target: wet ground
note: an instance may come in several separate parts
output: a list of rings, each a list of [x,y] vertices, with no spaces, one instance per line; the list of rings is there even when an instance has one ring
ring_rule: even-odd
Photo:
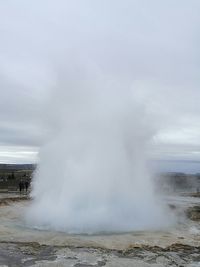
[[[30,202],[26,196],[5,194],[0,196],[0,267],[28,266],[37,267],[42,266],[47,267],[60,266],[83,267],[101,266],[110,267],[130,267],[134,266],[139,267],[165,267],[163,266],[195,267],[200,266],[200,222],[196,220],[187,219],[187,210],[192,208],[200,206],[200,198],[196,197],[180,196],[172,196],[165,199],[172,209],[178,216],[178,222],[170,228],[157,231],[134,232],[121,234],[99,235],[70,235],[65,233],[32,229],[26,226],[23,220],[23,213],[25,208],[27,208]]]

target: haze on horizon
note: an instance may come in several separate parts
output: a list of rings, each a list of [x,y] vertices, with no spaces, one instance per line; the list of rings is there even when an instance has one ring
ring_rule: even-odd
[[[199,0],[188,0],[167,1],[151,0],[135,1],[125,0],[122,9],[120,1],[104,0],[100,2],[88,0],[83,2],[77,1],[84,8],[77,10],[77,17],[71,18],[69,4],[73,4],[71,8],[75,11],[76,7],[73,1],[42,1],[36,0],[31,2],[10,0],[0,3],[0,30],[1,34],[0,53],[0,163],[22,163],[37,162],[38,149],[45,143],[47,131],[43,116],[50,89],[55,86],[60,68],[67,59],[63,57],[65,51],[75,45],[84,52],[84,57],[111,78],[117,75],[122,84],[132,87],[139,102],[145,103],[145,110],[155,118],[156,132],[153,139],[153,145],[149,153],[151,158],[172,161],[200,161],[200,107],[199,103],[200,95],[200,78],[199,74],[200,66],[199,52],[200,32],[200,19],[199,15],[200,5]],[[85,31],[85,23],[91,25],[91,32]],[[75,28],[67,24],[69,17],[74,22]],[[91,17],[91,10],[95,10]],[[83,33],[76,36],[76,32]]]

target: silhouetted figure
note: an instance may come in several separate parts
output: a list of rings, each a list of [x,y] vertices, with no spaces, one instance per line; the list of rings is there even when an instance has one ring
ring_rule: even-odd
[[[25,187],[26,193],[27,193],[29,186],[29,181],[25,181]]]
[[[19,190],[21,194],[23,190],[24,192],[24,184],[22,180],[20,180],[19,185]]]

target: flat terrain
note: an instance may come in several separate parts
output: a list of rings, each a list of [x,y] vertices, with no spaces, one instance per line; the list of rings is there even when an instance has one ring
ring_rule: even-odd
[[[200,266],[200,224],[198,220],[192,221],[186,217],[188,209],[200,205],[200,200],[198,197],[176,196],[167,197],[164,201],[168,202],[172,209],[177,215],[177,223],[167,229],[162,229],[155,231],[136,232],[105,235],[72,235],[65,233],[35,229],[27,225],[24,216],[25,210],[29,208],[30,200],[25,196],[20,196],[17,194],[2,194],[0,197],[0,266],[17,266],[21,267],[26,266],[45,266],[49,267],[58,266],[85,267],[99,266],[112,267],[134,266],[139,267],[160,267],[164,266],[195,267]]]

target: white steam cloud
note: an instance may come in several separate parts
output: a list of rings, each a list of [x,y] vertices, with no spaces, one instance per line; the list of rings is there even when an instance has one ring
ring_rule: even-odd
[[[32,195],[34,200],[27,217],[34,226],[79,233],[90,233],[104,231],[126,231],[159,227],[169,221],[166,217],[166,210],[154,194],[154,188],[146,168],[147,148],[155,133],[154,124],[154,119],[151,114],[156,114],[158,105],[154,102],[155,96],[150,94],[149,98],[143,97],[147,95],[149,80],[152,86],[157,83],[161,88],[169,76],[172,84],[182,80],[183,73],[175,72],[174,68],[179,69],[179,65],[174,65],[174,61],[169,60],[168,54],[182,58],[182,50],[178,53],[175,43],[187,44],[187,37],[190,27],[182,29],[184,19],[180,22],[176,18],[178,13],[187,10],[186,1],[179,1],[175,8],[171,8],[175,1],[170,1],[170,5],[154,1],[105,1],[59,1],[44,1],[39,6],[34,4],[32,8],[24,4],[24,10],[32,28],[30,42],[26,53],[35,55],[35,61],[42,62],[44,69],[48,64],[49,76],[50,84],[54,83],[50,99],[43,117],[47,130],[46,144],[40,150],[40,164],[34,178]],[[135,85],[145,83],[145,90]],[[151,106],[141,99],[149,99]],[[22,23],[18,27],[24,26],[26,31],[26,24]],[[182,10],[178,7],[182,3]]]
[[[152,120],[145,112],[145,108],[134,97],[134,89],[126,88],[115,81],[111,81],[89,67],[91,66],[72,57],[70,68],[66,67],[65,78],[61,79],[55,90],[48,110],[51,128],[51,134],[47,143],[41,150],[40,156],[41,162],[34,179],[33,194],[34,201],[29,214],[29,219],[35,226],[77,233],[85,233],[138,230],[159,227],[163,225],[166,220],[165,211],[154,194],[152,183],[146,169],[146,148],[153,135]]]

